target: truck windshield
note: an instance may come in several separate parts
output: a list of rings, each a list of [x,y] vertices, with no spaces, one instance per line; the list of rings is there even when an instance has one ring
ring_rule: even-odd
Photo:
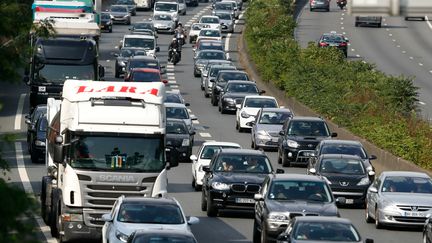
[[[95,136],[82,136],[76,137],[79,141],[72,144],[70,151],[70,156],[71,160],[70,165],[74,168],[107,171],[119,171],[142,172],[159,172],[165,167],[164,158],[164,146],[163,137],[133,137],[105,136]]]
[[[42,83],[63,83],[67,79],[90,80],[95,80],[96,78],[93,65],[64,65],[44,64],[35,75],[35,79]]]

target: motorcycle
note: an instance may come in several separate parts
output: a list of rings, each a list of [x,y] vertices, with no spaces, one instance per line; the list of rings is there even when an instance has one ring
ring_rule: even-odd
[[[185,35],[181,33],[177,32],[179,33],[176,33],[176,38],[179,45],[179,46],[183,46],[185,43]]]
[[[173,48],[171,51],[171,55],[170,62],[174,63],[172,64],[175,65],[180,61],[180,54],[176,48]]]
[[[347,0],[337,0],[337,4],[340,9],[343,10],[343,9],[347,4]]]

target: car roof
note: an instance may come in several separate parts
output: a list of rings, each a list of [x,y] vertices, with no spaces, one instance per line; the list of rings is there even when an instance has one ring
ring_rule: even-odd
[[[205,142],[201,145],[204,146],[235,146],[240,147],[242,146],[236,143],[231,142],[215,141],[207,141],[209,142]]]
[[[294,121],[298,120],[303,121],[301,120],[306,121],[324,121],[321,117],[317,117],[301,116],[296,116],[294,117],[290,120]]]
[[[321,141],[322,144],[327,144],[344,145],[348,145],[359,146],[363,147],[361,143],[361,142],[354,140],[349,140],[331,139],[326,139]]]
[[[381,174],[381,175],[386,176],[402,176],[413,177],[417,177],[430,178],[430,176],[423,172],[404,171],[403,171],[383,171]]]
[[[267,108],[262,108],[263,113],[264,112],[268,111],[269,112],[283,112],[292,113],[292,111],[290,109],[286,108],[275,108],[265,107]],[[244,81],[247,82],[251,82],[249,81]]]
[[[331,222],[348,224],[352,224],[351,220],[344,218],[328,216],[297,216],[296,218],[295,216],[296,222]]]
[[[234,84],[232,83],[237,84],[248,84],[257,86],[255,82],[240,80],[231,80],[227,82],[227,86],[229,84]]]
[[[232,61],[226,60],[209,60],[207,65],[212,65],[215,63],[232,64],[233,64]]]
[[[207,52],[211,52],[226,53],[222,50],[210,49],[206,49],[202,50],[199,50],[198,53],[204,52],[202,53]]]
[[[163,104],[165,105],[163,106],[168,107],[173,107],[186,108],[185,104],[178,103],[174,103],[168,102]]]
[[[268,96],[256,95],[247,95],[249,96],[245,96],[245,100],[251,98],[266,99],[272,99],[276,100],[276,98],[272,96]]]
[[[222,154],[236,154],[249,155],[253,155],[266,156],[266,155],[263,151],[259,150],[245,149],[244,148],[240,149],[234,149],[228,148],[230,149],[223,149],[219,152]]]
[[[201,18],[219,18],[217,16],[211,15],[205,15],[201,16]]]
[[[123,39],[124,38],[134,38],[149,39],[155,39],[155,37],[153,36],[145,35],[131,34],[127,34],[129,35],[124,35]]]
[[[224,70],[236,70],[236,67],[233,65],[221,65],[215,64],[217,65],[211,65],[210,69],[211,67],[211,69],[224,68]],[[250,82],[249,80],[248,82]]]
[[[129,61],[134,60],[139,60],[143,61],[141,60],[156,61],[156,62],[159,60],[151,56],[139,55],[137,56],[135,56],[131,57]]]
[[[153,68],[133,68],[132,71],[134,72],[138,72],[153,73],[159,73],[161,72],[157,69]]]
[[[288,173],[284,174],[274,174],[273,176],[273,180],[279,181],[290,180],[294,180],[309,181],[320,182],[324,182],[322,181],[324,180],[319,177],[313,175],[299,174],[291,173]]]

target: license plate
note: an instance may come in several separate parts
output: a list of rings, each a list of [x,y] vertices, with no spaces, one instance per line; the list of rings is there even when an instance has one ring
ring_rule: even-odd
[[[46,92],[46,87],[44,86],[39,86],[38,89],[39,92]]]
[[[236,198],[236,203],[252,204],[256,202],[255,201],[254,199],[244,198]]]
[[[353,204],[354,203],[354,199],[346,199],[346,202],[344,203],[349,204]]]
[[[404,216],[411,217],[425,217],[425,214],[420,212],[406,212],[405,211]]]

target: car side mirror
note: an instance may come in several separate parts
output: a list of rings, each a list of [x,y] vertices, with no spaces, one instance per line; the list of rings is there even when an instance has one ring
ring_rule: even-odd
[[[31,125],[31,121],[27,116],[25,119],[25,123],[28,125]]]
[[[254,194],[254,200],[259,201],[265,200],[264,199],[264,198],[262,194]]]
[[[211,170],[209,166],[203,166],[202,169],[204,172],[211,172]]]
[[[255,121],[251,121],[246,123],[247,126],[251,126],[251,128],[254,124],[255,126]]]
[[[108,222],[112,222],[113,219],[112,218],[110,213],[106,213],[108,214],[103,214],[101,218],[103,220],[101,221]]]
[[[276,169],[276,174],[283,174],[286,172],[282,169]]]
[[[374,193],[378,193],[378,191],[376,187],[372,186],[370,187],[369,187],[368,191]]]
[[[190,103],[185,103],[185,106],[188,106],[186,107],[190,106]]]
[[[227,56],[226,60],[231,61],[232,61],[232,58],[228,57]]]
[[[290,242],[290,235],[286,233],[281,233],[283,234],[279,234],[277,237],[277,241],[288,242]]]
[[[189,219],[187,221],[188,225],[192,225],[197,224],[201,221],[196,217],[189,217]]]
[[[194,131],[192,131],[191,130],[190,135],[195,135],[197,133]]]
[[[30,76],[25,75],[27,76],[24,76],[22,80],[25,84],[29,85],[29,80],[30,82],[29,77]]]
[[[236,104],[236,108],[239,109],[241,109],[241,104]]]
[[[160,47],[158,45],[156,48],[156,52],[160,52]]]
[[[120,55],[117,53],[112,53],[113,56],[118,57]]]
[[[162,81],[163,84],[168,84],[168,80],[164,79]]]
[[[347,203],[346,202],[346,198],[344,197],[340,197],[336,198],[336,203],[343,204]]]
[[[191,161],[197,161],[198,159],[196,155],[191,155],[190,158]]]
[[[285,135],[285,131],[281,130],[279,133],[279,135],[284,136]]]
[[[365,240],[365,243],[374,243],[374,240],[373,239],[369,239],[369,238]]]
[[[128,30],[132,31],[133,29],[133,27],[129,27]]]
[[[263,94],[267,92],[265,90],[261,90],[260,92],[259,90],[259,94]]]
[[[24,71],[24,75],[27,76],[30,74],[29,68],[25,68]]]
[[[373,160],[377,159],[377,156],[375,155],[371,155],[369,158],[369,160]]]
[[[316,169],[314,168],[310,168],[309,171],[309,173],[314,175],[315,173],[316,175]]]
[[[331,132],[331,137],[337,137],[337,133],[333,132],[332,134]]]

